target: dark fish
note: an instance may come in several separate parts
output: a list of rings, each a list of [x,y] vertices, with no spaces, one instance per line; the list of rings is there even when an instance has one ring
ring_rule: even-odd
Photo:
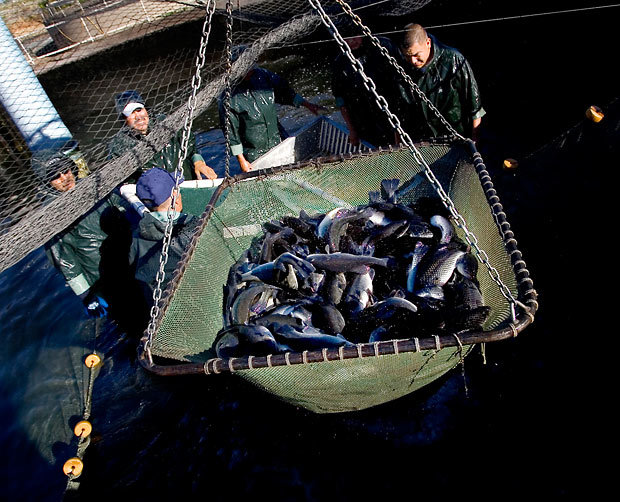
[[[478,268],[478,261],[475,256],[470,253],[465,253],[457,262],[456,267],[456,271],[461,275],[466,278],[470,280],[476,280]]]
[[[337,306],[341,301],[347,286],[347,280],[345,274],[341,272],[333,274],[333,273],[328,274],[325,286],[325,295],[324,293],[325,300]]]
[[[491,310],[490,306],[481,306],[473,309],[460,308],[446,313],[447,322],[446,329],[452,331],[481,330],[483,327],[490,314]]]
[[[259,283],[251,286],[239,292],[232,303],[230,319],[232,324],[247,324],[251,317],[267,310],[275,305],[275,301],[279,288],[263,283]]]
[[[390,331],[393,336],[397,336],[401,338],[407,338],[414,335],[410,334],[417,330],[419,319],[418,310],[415,304],[403,298],[392,297],[377,302],[363,310],[357,317],[354,317],[347,322],[347,328],[344,334],[346,338],[358,342],[366,341],[363,336],[369,337],[368,333],[371,333],[381,326]]]
[[[305,306],[310,302],[303,301],[299,301],[294,303],[289,303],[280,305],[274,309],[271,313],[285,315],[298,319],[303,322],[303,324],[307,326],[311,324],[311,319],[312,313]]]
[[[326,272],[312,272],[305,280],[302,286],[302,290],[307,291],[312,295],[317,294],[322,288],[326,281]]]
[[[473,309],[484,306],[484,301],[478,285],[476,281],[463,276],[454,281],[452,288],[453,299],[452,302],[455,306],[467,309]]]
[[[418,311],[417,306],[407,299],[398,297],[390,297],[375,303],[366,309],[365,315],[372,316],[378,319],[385,320],[391,318],[398,310],[407,311],[411,313],[417,313]]]
[[[287,345],[294,351],[317,350],[324,348],[337,348],[342,346],[353,345],[348,341],[341,335],[332,335],[325,333],[318,329],[313,327],[306,327],[300,330],[288,325],[281,325],[279,326],[274,326],[274,336],[278,342]]]
[[[361,209],[355,208],[340,212],[335,216],[328,229],[326,235],[330,253],[339,251],[340,243],[341,238],[348,228],[351,223],[357,220],[364,220],[368,218],[372,215],[372,209],[367,207]]]
[[[215,338],[214,345],[217,356],[221,358],[242,357],[251,355],[258,356],[263,356],[290,351],[289,347],[281,343],[277,342],[270,330],[263,326],[247,325],[234,325],[219,332]]]
[[[273,324],[284,325],[288,324],[296,328],[300,329],[304,327],[304,322],[300,318],[282,314],[274,313],[267,313],[253,319],[253,323],[260,326],[264,326],[270,328]]]
[[[377,229],[362,242],[361,248],[364,254],[372,254],[367,251],[372,250],[376,248],[378,241],[391,237],[398,238],[405,234],[408,229],[408,223],[404,220],[396,221],[385,226]],[[390,242],[383,247],[387,247],[391,248]]]
[[[318,268],[335,272],[348,272],[362,274],[367,272],[370,267],[375,266],[387,267],[389,262],[389,258],[378,258],[370,256],[362,256],[346,253],[334,253],[330,254],[312,254],[307,257],[308,261]]]
[[[345,319],[341,312],[333,305],[322,303],[309,303],[306,307],[311,313],[311,322],[314,327],[328,334],[341,334],[345,327],[346,323]]]
[[[264,282],[271,284],[276,281],[276,268],[274,262],[269,262],[254,267],[249,270],[241,275],[241,280],[245,282],[252,281]]]
[[[306,260],[297,256],[292,253],[286,252],[277,257],[274,261],[258,265],[240,276],[242,281],[261,281],[269,284],[280,285],[283,278],[286,278],[289,273],[288,265],[292,266],[296,274],[300,276],[302,280],[306,279],[310,273],[315,272],[315,267]]]
[[[369,337],[369,342],[372,343],[380,341],[390,340],[392,338],[389,334],[389,329],[384,326],[379,326],[374,329],[371,333]]]
[[[284,226],[289,227],[298,235],[306,239],[310,238],[314,235],[315,231],[313,225],[299,218],[291,216],[284,216],[281,218],[281,222]]]
[[[287,252],[278,256],[274,262],[275,269],[276,268],[283,271],[287,271],[287,270],[285,265],[292,265],[297,273],[302,279],[306,279],[311,273],[315,272],[315,267],[307,260],[299,257],[291,253]]]
[[[260,263],[264,263],[269,262],[273,260],[273,248],[275,243],[280,240],[285,240],[290,237],[294,235],[293,229],[286,227],[275,233],[267,233],[264,238],[261,250]]]

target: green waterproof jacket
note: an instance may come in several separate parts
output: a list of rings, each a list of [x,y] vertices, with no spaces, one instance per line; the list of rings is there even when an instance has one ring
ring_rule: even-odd
[[[157,152],[153,146],[154,156],[141,167],[128,181],[135,182],[142,173],[153,167],[159,167],[171,172],[175,172],[177,166],[179,154],[181,150],[182,131],[179,131],[162,150]],[[108,146],[109,159],[118,158],[127,151],[141,143],[151,144],[149,140],[148,135],[144,135],[124,125],[112,139]],[[195,143],[195,135],[192,133],[189,140],[188,147],[188,152],[183,164],[183,176],[185,180],[195,179],[194,162],[205,159],[196,151]],[[151,119],[151,123],[156,123],[161,122],[164,118],[162,115]]]
[[[160,267],[160,259],[165,232],[167,212],[151,212],[145,214],[134,233],[129,255],[129,264],[135,271],[135,277],[142,287],[148,305],[152,304],[152,295],[157,283],[156,277]],[[199,221],[195,216],[182,213],[175,213],[175,218],[173,226],[167,261],[165,267],[165,278],[161,288],[163,292],[184,252],[188,248]]]
[[[382,111],[374,96],[366,89],[362,78],[345,55],[341,54],[333,61],[331,85],[337,108],[345,107],[353,124],[360,138],[371,143],[374,147],[387,146],[395,141],[394,131],[384,111]],[[391,67],[387,58],[372,44],[368,38],[364,38],[361,46],[351,52],[358,59],[364,68],[364,72],[375,84],[377,92],[388,100],[395,94],[395,69]],[[393,57],[397,57],[397,50],[390,40],[384,37],[378,37],[381,44]]]
[[[81,295],[90,289],[100,279],[101,257],[101,249],[105,239],[112,238],[114,233],[121,231],[121,227],[128,227],[129,223],[124,214],[128,206],[122,197],[114,193],[100,201],[93,209],[51,240],[44,246],[47,255],[51,262],[60,273],[76,295]]]
[[[279,123],[275,103],[298,106],[305,100],[291,88],[285,79],[263,68],[255,68],[248,76],[237,84],[232,93],[230,101],[230,145],[232,156],[243,154],[248,161],[252,162],[283,140],[287,134]],[[223,131],[225,126],[224,96],[220,96],[219,103],[220,123]]]
[[[452,127],[459,133],[467,137],[471,137],[473,120],[481,117],[486,113],[482,107],[479,90],[470,65],[460,52],[437,41],[434,36],[430,35],[433,49],[431,61],[421,69],[417,69],[402,59],[400,63],[425,95]],[[448,129],[431,109],[410,88],[404,79],[400,79],[398,102],[396,112],[404,128],[414,140],[427,137],[449,134]]]

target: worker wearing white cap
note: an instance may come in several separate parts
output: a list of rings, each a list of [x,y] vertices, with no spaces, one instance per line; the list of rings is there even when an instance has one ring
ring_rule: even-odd
[[[136,90],[127,90],[115,96],[115,106],[120,118],[123,122],[123,126],[110,142],[109,149],[109,158],[116,158],[146,139],[151,121],[145,102],[141,95]],[[207,165],[203,157],[196,151],[194,135],[192,133],[188,146],[187,156],[183,164],[183,176],[187,179],[214,179],[218,177],[213,169]],[[177,133],[164,148],[160,151],[149,161],[138,170],[137,177],[145,171],[154,167],[161,167],[170,172],[175,172],[181,147],[181,134]],[[152,121],[156,123],[163,118],[153,118]]]

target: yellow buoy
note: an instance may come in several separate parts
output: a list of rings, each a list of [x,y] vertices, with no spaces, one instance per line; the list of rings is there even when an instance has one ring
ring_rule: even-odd
[[[597,123],[601,121],[604,117],[604,113],[602,111],[600,107],[594,105],[589,107],[586,111],[586,117],[592,121]]]
[[[503,168],[507,170],[510,170],[515,169],[518,167],[519,163],[516,159],[510,158],[508,158],[503,161]]]
[[[63,467],[63,471],[67,476],[71,476],[78,477],[82,473],[83,467],[83,463],[81,459],[77,457],[74,457],[69,459],[64,463]]]
[[[85,359],[85,365],[90,368],[92,368],[97,365],[101,363],[101,359],[98,355],[93,353],[93,354],[88,355]]]
[[[90,422],[86,420],[81,420],[83,421],[78,422],[74,428],[74,434],[79,437],[86,437],[90,435],[92,431],[92,426]]]

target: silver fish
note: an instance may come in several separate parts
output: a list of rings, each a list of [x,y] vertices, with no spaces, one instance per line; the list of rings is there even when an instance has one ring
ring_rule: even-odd
[[[301,330],[297,329],[289,325],[284,325],[280,326],[274,326],[274,336],[278,342],[285,344],[295,351],[312,350],[316,350],[324,348],[336,348],[342,346],[353,345],[341,335],[331,335],[313,327],[306,327]]]
[[[324,217],[319,224],[317,228],[317,235],[322,238],[325,238],[329,229],[335,218],[343,214],[347,211],[347,208],[341,207],[337,207],[326,213]]]
[[[342,253],[322,254],[321,253],[308,255],[307,260],[316,267],[325,270],[336,272],[348,272],[362,274],[367,272],[370,267],[375,266],[387,267],[389,262],[389,258],[380,258],[369,256],[363,256],[346,253]]]
[[[418,273],[420,289],[432,287],[442,287],[448,282],[455,270],[457,262],[466,253],[461,248],[453,246],[445,245],[440,247],[431,255],[427,255],[426,259],[420,264]]]
[[[446,244],[450,242],[454,236],[455,232],[454,228],[451,222],[446,218],[440,215],[433,215],[430,220],[430,224],[435,227],[440,229],[441,233],[440,244]]]
[[[365,274],[357,274],[347,289],[344,299],[344,302],[347,307],[348,312],[353,315],[357,314],[368,306],[372,298],[373,290],[373,279],[375,274],[373,269],[369,269]]]
[[[414,250],[412,254],[412,259],[410,264],[407,270],[407,289],[410,293],[414,292],[416,276],[419,264],[429,249],[429,246],[419,241],[418,241],[415,246]]]

